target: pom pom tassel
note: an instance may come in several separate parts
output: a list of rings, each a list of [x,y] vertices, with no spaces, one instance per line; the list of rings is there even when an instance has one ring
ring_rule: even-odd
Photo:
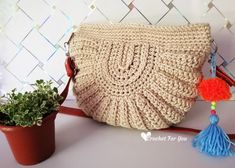
[[[199,133],[199,134],[195,136],[192,142],[192,145],[196,148],[198,148],[201,152],[211,156],[230,156],[235,155],[231,145],[235,145],[229,138],[228,136],[223,129],[219,126],[218,125],[219,119],[217,115],[215,110],[216,108],[216,101],[228,100],[231,96],[229,85],[223,80],[217,77],[216,76],[216,53],[217,49],[212,53],[211,54],[211,74],[212,78],[204,80],[202,80],[198,87],[199,93],[203,99],[207,101],[211,101],[211,114],[209,118],[210,122],[210,125]]]
[[[217,115],[215,114],[211,114],[210,118],[209,116],[210,124],[207,128],[203,130],[196,136],[194,138],[192,142],[193,147],[198,148],[200,151],[201,152],[211,156],[234,156],[234,152],[232,148],[232,145],[235,145],[229,138],[228,136],[220,126],[218,126],[219,119]]]
[[[223,80],[217,77],[214,78],[204,79],[199,83],[198,90],[200,95],[204,100],[209,101],[219,101],[226,100],[230,99],[231,96],[230,89],[229,85]]]

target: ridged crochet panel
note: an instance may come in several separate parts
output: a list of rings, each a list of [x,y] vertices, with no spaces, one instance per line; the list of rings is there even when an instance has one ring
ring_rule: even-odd
[[[184,118],[186,113],[193,105],[197,96],[197,86],[202,77],[202,66],[209,54],[211,41],[210,28],[208,24],[199,24],[180,26],[157,26],[130,24],[82,24],[71,40],[69,46],[70,55],[79,71],[75,78],[74,91],[79,106],[87,115],[92,116],[95,120],[117,126],[146,130],[166,128],[173,124],[177,124]]]

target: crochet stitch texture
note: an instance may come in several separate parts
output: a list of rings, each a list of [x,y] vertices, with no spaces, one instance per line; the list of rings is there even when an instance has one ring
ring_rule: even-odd
[[[79,71],[75,77],[75,81],[73,90],[78,102],[78,106],[89,116],[98,121],[107,123],[111,125],[144,130],[148,130],[166,128],[181,121],[194,103],[198,94],[197,87],[202,77],[202,66],[210,53],[211,37],[209,24],[195,24],[179,26],[158,26],[135,24],[82,24],[74,34],[70,42],[69,47],[70,56],[74,60],[76,67]]]

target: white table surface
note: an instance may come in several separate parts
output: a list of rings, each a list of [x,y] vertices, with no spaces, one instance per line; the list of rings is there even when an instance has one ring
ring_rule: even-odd
[[[191,147],[191,140],[193,136],[191,134],[151,131],[153,137],[167,137],[169,136],[178,138],[178,136],[187,138],[187,141],[183,142],[171,141],[161,141],[145,142],[140,135],[142,131],[127,129],[105,125],[89,119],[60,114],[56,118],[56,151],[48,160],[36,165],[26,167],[33,168],[123,168],[157,168],[173,168],[200,168],[235,168],[235,157],[221,158],[213,158],[200,153],[195,149]],[[204,128],[208,123],[208,117],[211,104],[198,101],[193,108],[188,114],[185,120],[179,125],[197,128]],[[227,132],[235,132],[235,101],[231,102],[219,103],[217,110],[220,116],[220,123]],[[4,135],[0,132],[0,168],[18,168],[25,167],[16,163],[12,155]],[[68,102],[66,103],[73,106],[73,102],[72,104]]]

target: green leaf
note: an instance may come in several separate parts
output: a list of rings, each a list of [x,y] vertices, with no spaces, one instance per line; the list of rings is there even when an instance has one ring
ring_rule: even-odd
[[[41,78],[40,80],[36,80],[36,84],[40,84],[39,85],[44,83],[44,82]]]
[[[35,125],[41,125],[43,118],[44,117],[53,112],[59,109],[59,102],[62,98],[58,93],[58,89],[56,88],[51,88],[52,82],[53,81],[49,81],[37,80],[35,84],[34,83],[35,89],[36,90],[29,92],[22,93],[18,93],[17,94],[16,89],[14,89],[3,97],[0,98],[0,124],[10,125],[15,126],[29,127]],[[6,98],[7,102],[4,101]]]
[[[58,90],[55,86],[53,89],[54,92],[58,93]]]

